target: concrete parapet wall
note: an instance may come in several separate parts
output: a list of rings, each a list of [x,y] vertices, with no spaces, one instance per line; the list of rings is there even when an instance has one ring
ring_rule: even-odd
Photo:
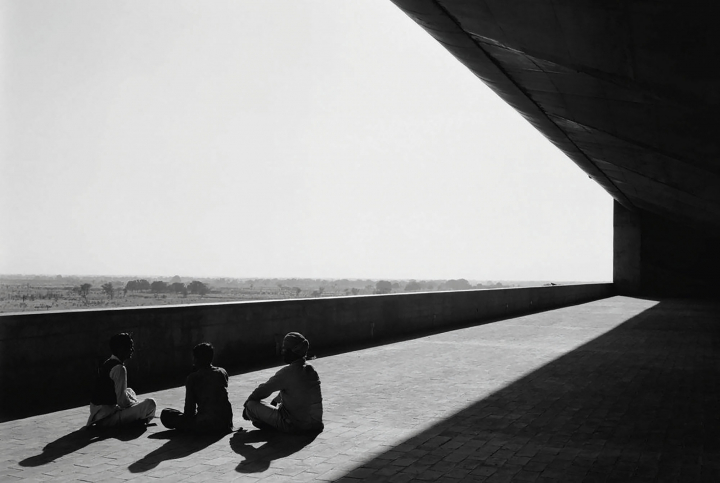
[[[608,283],[522,288],[420,293],[212,304],[0,315],[0,420],[87,404],[97,361],[109,357],[108,338],[116,332],[131,332],[135,341],[135,356],[127,363],[130,386],[140,392],[181,384],[191,367],[191,349],[198,341],[212,342],[216,349],[215,363],[231,371],[240,371],[275,358],[283,335],[291,330],[306,334],[311,343],[311,349],[319,353],[355,344],[380,343],[387,339],[481,322],[485,320],[556,308],[606,297],[614,293],[613,285]]]

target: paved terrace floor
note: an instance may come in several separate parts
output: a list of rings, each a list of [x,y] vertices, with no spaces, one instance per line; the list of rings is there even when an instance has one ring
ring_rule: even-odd
[[[321,377],[325,401],[326,430],[315,438],[289,437],[257,430],[240,418],[240,405],[254,386],[274,373],[275,368],[232,376],[230,390],[238,431],[219,438],[190,438],[157,426],[111,433],[81,430],[88,412],[84,407],[0,424],[0,481],[83,481],[102,482],[157,481],[212,482],[240,480],[265,482],[340,481],[494,481],[544,482],[549,481],[720,481],[720,324],[720,306],[712,303],[613,298],[317,359],[314,363]],[[149,394],[163,407],[182,407],[183,387]]]

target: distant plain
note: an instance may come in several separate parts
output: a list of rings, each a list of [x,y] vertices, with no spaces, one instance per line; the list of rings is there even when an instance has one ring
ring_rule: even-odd
[[[264,300],[349,296],[446,290],[486,289],[545,285],[544,281],[510,282],[447,280],[298,279],[256,279],[165,277],[73,276],[0,275],[0,313],[13,313],[138,307]]]

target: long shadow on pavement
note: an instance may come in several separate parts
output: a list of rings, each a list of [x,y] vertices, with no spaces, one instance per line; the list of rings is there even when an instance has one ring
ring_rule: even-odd
[[[434,480],[444,477],[477,481],[720,481],[720,305],[712,302],[663,301],[617,327],[416,435],[348,473],[348,481],[384,481]]]
[[[138,427],[118,428],[110,429],[82,428],[63,436],[56,440],[49,443],[43,448],[42,453],[25,459],[19,462],[19,466],[30,467],[34,467],[44,465],[52,462],[62,457],[77,451],[91,444],[112,438],[122,441],[128,441],[136,439],[146,432],[146,427],[136,426]]]
[[[164,445],[148,454],[128,467],[129,471],[133,473],[145,472],[158,466],[161,462],[173,459],[179,459],[185,457],[202,450],[215,443],[225,437],[228,433],[202,434],[195,434],[174,430],[168,430],[150,435],[148,439],[162,439],[167,441]]]
[[[297,452],[314,441],[317,436],[316,433],[295,435],[266,430],[256,430],[248,432],[237,432],[230,440],[231,448],[245,459],[237,466],[236,471],[243,473],[257,473],[265,471],[269,468],[271,461],[286,457]]]

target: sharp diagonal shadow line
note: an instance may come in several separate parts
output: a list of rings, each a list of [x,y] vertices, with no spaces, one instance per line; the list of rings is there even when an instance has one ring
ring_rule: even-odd
[[[426,337],[494,323],[514,319],[525,316],[556,310],[560,308],[567,308],[584,305],[589,301],[579,301],[558,307],[538,309],[529,309],[524,311],[492,317],[484,317],[479,320],[470,320],[433,328],[418,330],[406,333],[384,336],[360,342],[349,342],[318,350],[311,345],[308,355],[308,359],[323,358],[356,352],[368,349],[390,346],[399,343],[426,338]],[[263,359],[255,363],[247,363],[241,368],[228,369],[228,374],[232,377],[239,376],[271,368],[282,367],[284,363],[278,354],[275,358]],[[167,385],[167,388],[175,387],[179,384]]]
[[[422,479],[436,479],[444,475],[481,481],[494,475],[504,481],[536,481],[537,477],[560,481],[655,481],[661,478],[674,478],[680,481],[720,481],[720,303],[704,301],[667,300],[660,302],[603,334],[563,355],[371,459],[349,472],[348,477],[369,481]]]

